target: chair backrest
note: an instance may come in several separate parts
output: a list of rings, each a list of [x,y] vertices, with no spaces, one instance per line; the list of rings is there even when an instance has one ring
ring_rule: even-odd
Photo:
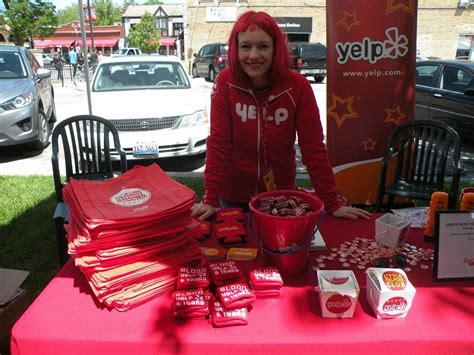
[[[396,154],[396,168],[394,182],[400,181],[404,181],[412,183],[427,184],[442,190],[448,162],[452,162],[453,167],[458,167],[460,160],[460,150],[461,142],[459,136],[455,130],[449,126],[441,122],[429,120],[415,120],[399,126],[390,134],[385,161]]]
[[[118,132],[115,126],[109,121],[103,118],[91,115],[80,115],[71,117],[57,124],[52,133],[52,164],[54,181],[57,201],[62,203],[62,190],[63,184],[61,179],[61,175],[59,160],[60,148],[62,148],[62,154],[64,158],[64,162],[65,171],[61,174],[66,176],[66,183],[71,177],[79,179],[101,180],[113,177],[114,171],[112,158],[114,153],[120,164],[120,170],[123,174],[127,169],[126,154],[121,147]]]

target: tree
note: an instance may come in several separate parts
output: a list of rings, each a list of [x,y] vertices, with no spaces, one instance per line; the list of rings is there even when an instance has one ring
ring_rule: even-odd
[[[68,6],[62,10],[59,11],[58,16],[58,23],[59,25],[63,25],[74,21],[79,21],[79,9],[77,3],[73,3]]]
[[[42,38],[51,36],[55,33],[57,25],[57,19],[55,16],[55,6],[51,3],[40,0],[36,0],[30,3],[26,0],[22,0],[22,1],[10,3],[10,8],[6,11],[5,22],[10,28],[9,40],[13,42],[17,45],[22,45],[27,41],[33,42],[33,36]]]
[[[113,25],[113,24],[121,21],[122,12],[121,7],[115,6],[111,0],[97,0],[93,2],[96,7],[96,13],[97,19],[95,24],[98,25]]]
[[[147,0],[143,3],[146,5],[158,5],[162,4],[162,1],[158,0]]]
[[[147,12],[142,16],[140,22],[136,26],[132,28],[128,37],[129,45],[133,47],[137,47],[141,49],[145,53],[151,53],[155,52],[159,44],[160,34],[156,27],[156,22],[154,16]]]

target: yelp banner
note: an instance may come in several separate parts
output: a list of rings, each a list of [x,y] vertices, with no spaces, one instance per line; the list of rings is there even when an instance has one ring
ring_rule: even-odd
[[[352,204],[371,204],[375,202],[377,192],[380,163],[385,151],[389,135],[394,128],[414,118],[416,36],[417,0],[327,0],[327,143],[328,151],[335,173],[337,190],[347,197]]]

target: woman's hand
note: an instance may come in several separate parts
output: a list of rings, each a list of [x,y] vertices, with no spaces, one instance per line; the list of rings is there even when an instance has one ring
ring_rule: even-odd
[[[362,209],[351,207],[346,206],[342,206],[332,213],[333,216],[340,218],[352,219],[356,219],[361,218],[368,219],[371,215],[369,212]]]
[[[199,217],[200,220],[205,220],[212,216],[216,211],[215,207],[211,205],[202,203],[197,203],[199,204],[196,204],[191,208],[192,212],[192,217]]]

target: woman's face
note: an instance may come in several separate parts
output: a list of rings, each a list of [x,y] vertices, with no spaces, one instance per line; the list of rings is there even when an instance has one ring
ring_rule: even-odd
[[[267,33],[257,28],[252,31],[247,30],[238,34],[238,51],[240,64],[244,72],[250,77],[252,85],[255,87],[263,87],[268,85],[270,79],[268,73],[273,61],[273,40]]]

